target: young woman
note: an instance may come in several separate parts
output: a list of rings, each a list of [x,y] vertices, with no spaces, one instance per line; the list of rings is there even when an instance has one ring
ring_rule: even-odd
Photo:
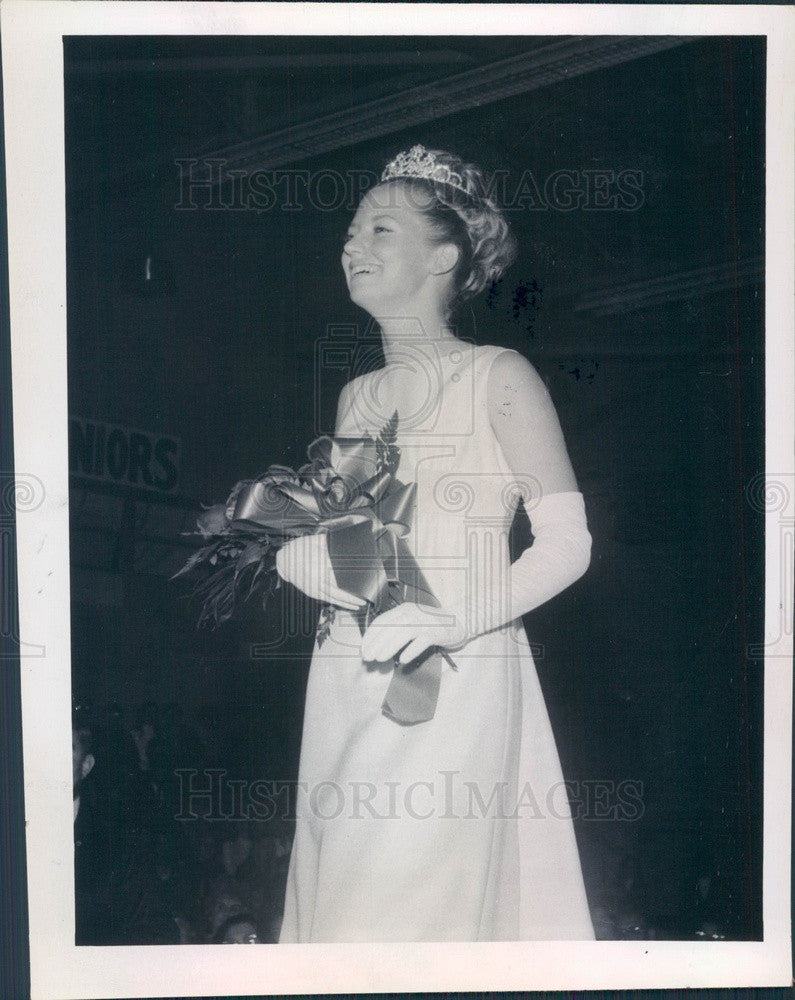
[[[277,566],[283,579],[336,609],[328,636],[315,646],[308,685],[299,777],[297,825],[288,878],[281,942],[585,939],[594,938],[559,758],[521,617],[581,577],[589,563],[591,542],[583,505],[554,408],[543,382],[529,362],[513,350],[468,344],[455,337],[450,321],[458,304],[486,289],[513,259],[514,243],[503,215],[487,193],[481,170],[450,154],[416,146],[389,162],[379,183],[362,198],[344,243],[341,263],[352,300],[378,321],[386,367],[350,381],[339,398],[336,437],[375,436],[397,411],[398,480],[416,484],[416,508],[406,543],[440,606],[406,602],[376,617],[362,637],[354,615],[362,600],[337,586],[324,534],[294,540],[280,550]],[[426,721],[402,725],[382,710],[394,663],[416,663],[431,650],[445,652],[435,713]],[[530,517],[534,542],[511,566],[508,555],[508,534],[520,494]]]

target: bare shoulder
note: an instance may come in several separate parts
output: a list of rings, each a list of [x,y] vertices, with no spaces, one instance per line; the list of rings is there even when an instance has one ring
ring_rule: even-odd
[[[353,378],[342,386],[339,397],[340,403],[352,400],[358,394],[366,390],[366,386],[373,376],[374,372],[365,372]]]
[[[544,381],[531,362],[515,351],[503,351],[494,357],[489,375],[487,406],[489,422],[510,468],[516,475],[529,475],[540,490],[541,495],[576,490],[577,486],[556,409]]]
[[[367,384],[372,376],[373,372],[367,372],[355,377],[343,385],[338,398],[337,409],[337,426],[338,428],[347,415],[349,410],[354,406],[358,397],[367,392]]]
[[[515,350],[504,349],[494,357],[488,374],[488,393],[489,409],[493,414],[510,415],[518,406],[547,408],[552,405],[550,396],[543,380],[534,366],[529,360]]]

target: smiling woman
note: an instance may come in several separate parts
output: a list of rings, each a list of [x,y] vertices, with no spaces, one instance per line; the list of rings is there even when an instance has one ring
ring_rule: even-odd
[[[511,263],[516,247],[503,216],[483,192],[476,199],[475,192],[482,186],[479,171],[471,166],[468,178],[473,190],[466,190],[464,177],[450,168],[449,163],[463,164],[454,157],[436,151],[432,168],[445,176],[445,181],[429,191],[428,178],[414,173],[428,168],[427,163],[416,166],[422,155],[413,151],[384,171],[386,181],[364,196],[346,237],[342,262],[352,300],[365,307],[373,294],[381,310],[392,304],[417,306],[415,296],[421,289],[442,306],[446,321],[458,304],[483,289]],[[354,290],[354,278],[378,274],[385,269],[388,279],[386,287],[368,282]]]
[[[588,568],[591,541],[579,492],[553,405],[538,374],[518,353],[491,346],[473,347],[455,337],[450,321],[456,306],[498,277],[513,258],[514,244],[503,215],[486,193],[479,169],[445,153],[416,146],[394,159],[355,211],[341,260],[351,299],[374,317],[381,330],[386,367],[350,382],[339,396],[337,439],[372,436],[396,413],[397,477],[417,490],[406,543],[437,605],[406,600],[375,618],[361,636],[356,612],[365,602],[338,586],[325,534],[296,539],[280,549],[276,566],[284,579],[327,605],[326,630],[316,641],[308,685],[300,765],[296,831],[287,887],[281,942],[587,939],[594,937],[558,754],[521,616],[574,582]],[[398,720],[384,709],[387,689],[397,671],[418,686],[434,650],[444,655],[434,709],[406,713]],[[508,535],[519,495],[530,513],[534,542],[512,566],[508,556]]]
[[[343,267],[352,301],[364,308],[402,309],[423,295],[438,299],[440,290],[450,282],[457,255],[452,245],[434,246],[428,241],[423,221],[405,190],[394,189],[378,189],[364,198],[356,214],[343,253]]]

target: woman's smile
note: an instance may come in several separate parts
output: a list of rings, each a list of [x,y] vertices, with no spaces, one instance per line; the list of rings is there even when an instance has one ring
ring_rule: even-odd
[[[393,185],[379,185],[365,195],[352,221],[345,240],[342,256],[342,264],[352,299],[365,308],[407,306],[426,282],[431,272],[429,261],[433,248],[427,237],[425,219],[403,190]]]
[[[352,279],[355,278],[369,276],[376,272],[378,266],[374,264],[362,264],[352,263],[350,267],[350,275]]]

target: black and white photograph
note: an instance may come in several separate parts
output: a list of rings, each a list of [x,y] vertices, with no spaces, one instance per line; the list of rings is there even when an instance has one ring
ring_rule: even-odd
[[[33,995],[41,998],[406,990],[788,985],[791,981],[790,885],[793,470],[793,15],[786,7],[676,8],[409,4],[11,3],[3,11],[3,60],[28,902]],[[271,946],[230,953],[224,943]]]

